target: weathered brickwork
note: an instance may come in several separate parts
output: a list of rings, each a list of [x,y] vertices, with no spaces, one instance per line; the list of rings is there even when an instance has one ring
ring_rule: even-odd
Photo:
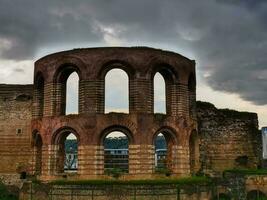
[[[256,113],[239,112],[226,109],[217,109],[212,104],[204,102],[198,102],[197,107],[198,127],[200,139],[200,158],[203,170],[209,171],[210,170],[220,172],[226,169],[239,168],[255,168],[259,165],[261,156],[261,135],[258,129],[258,119]]]
[[[0,167],[0,173],[11,174],[24,167],[24,163],[30,166],[32,152],[31,145],[31,115],[32,101],[33,85],[7,85],[1,84],[0,87],[0,154],[1,158]]]
[[[248,113],[237,115],[238,112],[229,112],[217,109],[209,104],[196,104],[195,62],[175,53],[149,48],[136,47],[132,48],[102,48],[80,49],[56,53],[42,58],[35,62],[34,85],[0,85],[0,134],[1,142],[0,151],[2,158],[0,165],[0,173],[16,173],[18,166],[22,164],[24,170],[39,176],[43,180],[49,180],[61,178],[64,174],[64,140],[69,133],[73,133],[77,137],[78,143],[78,169],[76,174],[69,176],[75,179],[104,178],[104,153],[103,140],[111,131],[120,131],[126,134],[129,140],[129,173],[123,177],[128,178],[150,178],[155,176],[155,148],[154,143],[156,135],[161,133],[165,136],[168,148],[167,163],[172,172],[172,176],[186,176],[196,173],[201,169],[205,172],[212,171],[220,171],[240,165],[246,165],[245,167],[256,167],[259,163],[260,146],[257,131],[257,115]],[[129,82],[129,114],[117,113],[104,113],[105,97],[105,76],[112,68],[120,68],[128,74]],[[79,114],[71,115],[65,115],[66,103],[66,82],[71,72],[77,72],[79,79]],[[165,80],[166,86],[166,114],[154,114],[153,78],[156,72],[161,73]],[[18,129],[22,130],[22,134],[17,134]]]

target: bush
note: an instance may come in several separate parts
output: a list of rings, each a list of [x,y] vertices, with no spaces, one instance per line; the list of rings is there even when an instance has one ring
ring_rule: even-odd
[[[7,190],[6,186],[2,183],[0,181],[0,200],[17,200],[18,198],[17,199],[16,195],[13,194]]]
[[[123,176],[123,171],[121,169],[117,168],[113,168],[111,169],[107,169],[105,170],[105,174],[107,174],[107,175],[112,177],[116,179],[118,179],[122,174]]]
[[[155,172],[159,174],[166,174],[164,175],[168,177],[171,176],[172,172],[170,169],[166,168],[156,168]]]

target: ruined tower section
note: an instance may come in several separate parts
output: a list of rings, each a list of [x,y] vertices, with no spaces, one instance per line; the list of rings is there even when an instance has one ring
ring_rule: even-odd
[[[260,159],[262,155],[261,133],[258,129],[258,119],[256,113],[242,112],[226,109],[218,109],[212,104],[205,102],[197,102],[197,106],[198,128],[200,140],[200,157],[201,167],[204,172],[209,173],[219,172],[220,173],[227,169],[237,169],[239,168],[244,169],[249,168],[256,169],[260,164]]]
[[[195,62],[175,53],[144,47],[135,47],[131,48],[102,48],[80,49],[56,53],[42,58],[35,63],[32,132],[35,143],[35,163],[33,173],[38,174],[43,179],[52,179],[67,175],[63,168],[64,156],[62,152],[63,142],[67,134],[72,133],[78,138],[78,170],[72,177],[79,178],[98,178],[104,175],[104,153],[103,138],[112,131],[121,131],[127,136],[129,143],[129,170],[125,177],[143,178],[152,177],[155,172],[155,138],[158,133],[162,133],[167,140],[168,152],[168,167],[174,176],[184,176],[195,172],[198,168],[198,136],[196,122],[195,98],[196,93],[195,68]],[[116,67],[127,73],[129,82],[129,113],[105,113],[105,77],[108,72]],[[66,82],[71,72],[76,72],[79,77],[79,113],[74,115],[66,115]],[[153,78],[158,71],[165,80],[166,88],[166,114],[154,114],[154,93]]]
[[[32,95],[32,91],[33,85],[14,85],[0,84],[0,150],[1,159],[0,166],[0,177],[5,179],[4,175],[6,176],[22,172],[26,172],[30,171],[31,163],[31,117]],[[13,179],[9,177],[6,177],[11,183]]]

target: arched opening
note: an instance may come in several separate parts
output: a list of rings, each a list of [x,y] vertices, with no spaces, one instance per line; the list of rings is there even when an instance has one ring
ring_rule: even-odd
[[[154,113],[159,113],[166,114],[166,86],[165,81],[163,77],[160,73],[157,72],[154,77],[154,82],[153,80],[154,88]]]
[[[112,131],[106,135],[103,142],[104,148],[104,168],[105,174],[107,174],[114,170],[118,170],[122,172],[123,173],[128,173],[129,171],[129,140],[126,134],[120,131]]]
[[[66,115],[71,114],[78,114],[79,112],[79,77],[77,73],[75,72],[73,72],[68,78],[66,84]]]
[[[178,79],[177,74],[176,74],[171,66],[162,64],[156,67],[156,68],[152,74],[153,86],[153,105],[154,113],[158,113],[167,114],[169,115],[176,112],[176,106],[177,102],[176,95],[177,97],[176,90],[176,84],[175,84]]]
[[[80,92],[79,94],[80,86],[80,72],[78,67],[71,65],[62,65],[58,70],[58,71],[55,76],[56,96],[56,98],[55,111],[57,115],[76,114],[80,113],[79,112],[80,105],[79,98]]]
[[[194,174],[196,172],[197,168],[199,152],[199,147],[198,136],[196,131],[193,131],[190,136],[189,143],[189,151],[190,157],[189,155],[190,161],[190,168],[191,174]]]
[[[189,112],[190,116],[194,117],[194,115],[196,111],[196,84],[195,75],[192,73],[191,73],[188,80],[188,96],[189,108]]]
[[[155,143],[155,166],[156,170],[159,169],[165,168],[167,167],[166,165],[167,149],[167,143],[165,138],[163,134],[161,133],[160,133],[156,136]]]
[[[34,146],[34,150],[35,166],[35,175],[40,175],[42,171],[42,148],[43,144],[41,135],[37,132],[33,134]]]
[[[57,173],[76,173],[78,169],[78,139],[75,133],[71,131],[67,130],[62,132],[61,132],[59,136],[56,140],[58,146],[57,151],[56,169]]]
[[[129,113],[129,79],[127,73],[123,70],[116,68],[109,71],[108,72],[105,77],[105,113],[114,112],[118,112]]]
[[[35,83],[35,99],[36,103],[35,101],[36,109],[36,114],[38,117],[42,117],[43,116],[44,104],[44,79],[41,73],[40,73],[36,75],[38,76],[37,77]]]
[[[175,136],[171,131],[166,129],[161,129],[163,130],[158,131],[154,137],[155,158],[155,172],[160,171],[164,171],[164,173],[169,173],[169,175],[172,171],[174,163],[173,151],[173,147],[176,142],[177,142]]]
[[[247,200],[260,200],[267,199],[267,197],[262,191],[258,190],[251,190],[251,191],[247,193]]]

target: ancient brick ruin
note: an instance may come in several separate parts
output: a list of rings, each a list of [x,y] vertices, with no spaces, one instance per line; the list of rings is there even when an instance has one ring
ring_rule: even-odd
[[[78,139],[78,171],[70,177],[77,179],[100,178],[104,176],[104,155],[103,138],[112,131],[120,131],[127,135],[129,142],[129,170],[125,178],[149,178],[155,175],[155,153],[154,141],[157,134],[162,133],[167,140],[168,152],[168,164],[173,176],[187,176],[202,170],[220,171],[237,166],[238,157],[247,159],[246,167],[255,168],[259,163],[260,145],[257,128],[257,114],[245,113],[245,117],[224,115],[214,108],[204,106],[196,108],[196,99],[195,62],[176,53],[142,47],[134,47],[130,48],[99,48],[79,49],[51,54],[35,62],[34,85],[0,85],[0,136],[1,140],[0,151],[2,158],[0,169],[0,174],[14,174],[18,169],[18,165],[22,165],[26,172],[38,175],[42,180],[49,180],[61,178],[64,174],[64,141],[69,133],[73,133]],[[105,75],[113,68],[123,69],[127,73],[129,80],[129,113],[104,113]],[[79,77],[79,115],[66,115],[66,82],[71,72],[76,72]],[[158,72],[163,76],[166,84],[166,114],[154,114],[153,76]]]

